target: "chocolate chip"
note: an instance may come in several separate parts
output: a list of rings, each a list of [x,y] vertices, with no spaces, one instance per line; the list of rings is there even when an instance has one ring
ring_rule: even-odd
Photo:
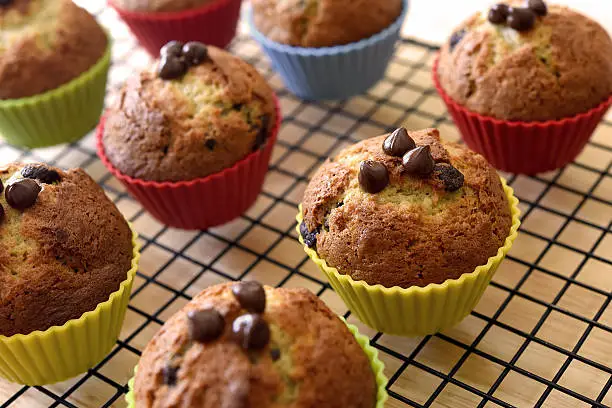
[[[225,322],[223,317],[220,313],[213,309],[204,309],[206,310],[192,311],[188,313],[189,329],[191,339],[197,342],[204,343],[215,340],[223,334]]]
[[[177,373],[179,369],[180,368],[170,365],[168,365],[162,368],[163,383],[170,386],[174,386],[176,384],[177,378]]]
[[[410,151],[403,156],[403,165],[406,172],[423,176],[426,176],[432,173],[435,163],[431,154],[431,150],[429,145],[425,145],[416,148]]]
[[[34,205],[41,190],[40,185],[35,181],[31,179],[22,179],[14,182],[6,187],[5,196],[7,203],[12,207],[19,210],[24,210]]]
[[[0,0],[0,6],[7,6],[12,4],[14,0]]]
[[[36,179],[46,184],[51,184],[60,181],[61,177],[58,172],[44,165],[40,164],[32,164],[30,165],[26,165],[21,171],[22,177],[30,179]]]
[[[184,58],[189,65],[194,66],[198,65],[205,61],[208,57],[208,52],[207,47],[203,44],[199,42],[192,41],[185,44],[182,48],[182,54]]]
[[[450,51],[454,50],[455,46],[461,41],[467,32],[464,28],[452,34],[449,41]]]
[[[509,6],[500,2],[499,4],[493,5],[490,9],[488,15],[488,20],[493,24],[501,24],[505,23],[507,18],[509,14]]]
[[[302,236],[304,242],[307,247],[311,248],[316,247],[317,237],[318,232],[317,230],[310,232],[305,222],[300,223],[300,232]]]
[[[385,139],[383,143],[383,151],[390,156],[401,157],[407,152],[415,148],[416,144],[410,136],[405,128],[398,128]]]
[[[281,354],[280,349],[274,348],[270,350],[270,356],[273,361],[278,361],[280,358]]]
[[[0,203],[0,222],[2,221],[5,215],[5,211],[2,205]]]
[[[434,168],[434,176],[438,178],[444,182],[445,188],[446,191],[453,192],[457,190],[463,186],[464,182],[464,175],[452,165],[445,163],[437,163]]]
[[[360,169],[358,178],[361,188],[368,193],[375,194],[383,190],[389,183],[389,176],[387,168],[384,164],[371,160],[365,160],[360,163]]]
[[[0,181],[0,193],[2,193],[4,189],[4,186],[1,180]]]
[[[177,41],[170,41],[161,48],[160,53],[160,57],[164,58],[169,56],[172,57],[182,57],[184,43]]]
[[[251,281],[246,282],[241,282],[233,285],[232,292],[243,308],[250,312],[257,313],[263,313],[266,305],[266,294],[263,286],[259,282]]]
[[[215,148],[217,144],[217,141],[214,139],[207,139],[205,142],[205,146],[211,151],[213,151]]]
[[[530,30],[534,26],[536,19],[536,14],[531,10],[527,8],[510,8],[509,17],[508,15],[507,22],[509,26],[517,31],[525,31]]]
[[[260,315],[254,314],[246,314],[235,319],[232,325],[232,335],[234,340],[245,350],[258,350],[264,348],[268,343],[270,339],[270,330],[267,323]]]
[[[537,14],[537,15],[542,17],[547,15],[547,11],[548,12],[546,3],[542,0],[528,0],[527,4],[529,9],[530,9]]]
[[[183,76],[187,71],[187,66],[185,62],[181,59],[177,57],[171,56],[162,57],[162,58],[159,64],[158,73],[159,77],[163,79],[168,80],[179,78]]]
[[[261,122],[261,126],[257,134],[253,150],[256,150],[264,145],[268,137],[268,129],[270,121],[270,115],[262,115],[260,118]]]

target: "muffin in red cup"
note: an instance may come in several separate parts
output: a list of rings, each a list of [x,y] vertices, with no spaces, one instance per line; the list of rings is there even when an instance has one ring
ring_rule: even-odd
[[[186,41],[196,41],[222,48],[226,47],[234,38],[240,14],[242,0],[107,0],[125,22],[141,44],[152,56],[156,56],[163,45],[172,40]]]
[[[153,216],[166,225],[186,229],[204,229],[227,222],[240,215],[253,204],[261,190],[281,120],[277,99],[270,87],[256,70],[244,61],[220,49],[193,42],[185,44],[172,41],[161,50],[161,58],[154,66],[129,79],[121,91],[116,104],[107,111],[98,128],[98,153],[106,167]]]
[[[540,0],[502,2],[473,16],[457,28],[443,47],[433,69],[434,83],[468,146],[486,157],[494,167],[508,172],[531,174],[557,169],[571,162],[582,150],[612,103],[612,40],[606,31],[595,21],[565,7],[547,4]]]

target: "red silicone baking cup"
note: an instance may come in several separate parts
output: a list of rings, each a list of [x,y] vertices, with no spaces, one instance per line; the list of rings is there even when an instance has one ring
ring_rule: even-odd
[[[437,71],[439,58],[435,59],[433,70],[433,80],[436,88],[446,105],[465,142],[469,148],[481,154],[496,168],[503,171],[520,174],[534,174],[557,169],[573,161],[583,149],[610,106],[612,105],[612,95],[593,109],[577,115],[559,120],[535,122],[505,121],[481,115],[466,109],[453,100],[443,89],[438,79]]]
[[[205,44],[225,48],[235,36],[237,24],[240,14],[241,0],[219,0],[195,9],[176,12],[138,12],[122,9],[115,4],[113,0],[108,0],[109,5],[114,8],[127,25],[143,47],[154,57],[158,57],[160,48],[171,40],[184,41],[198,41]]]
[[[98,155],[105,166],[127,189],[133,197],[141,203],[144,208],[163,224],[173,227],[191,230],[202,230],[228,222],[244,213],[255,201],[261,192],[271,155],[282,120],[278,101],[275,97],[277,120],[264,147],[250,154],[231,167],[203,178],[188,181],[174,182],[159,182],[136,179],[123,174],[112,165],[105,153],[103,145],[104,116],[101,120],[96,132]]]

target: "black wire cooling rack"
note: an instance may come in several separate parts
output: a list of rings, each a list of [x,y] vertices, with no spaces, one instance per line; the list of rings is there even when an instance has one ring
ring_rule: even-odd
[[[390,407],[603,407],[612,405],[612,231],[612,123],[607,119],[577,161],[561,170],[532,177],[505,175],[521,200],[523,224],[519,238],[474,312],[453,329],[428,337],[402,338],[376,333],[360,325],[379,351],[389,378]],[[327,103],[303,102],[289,93],[243,28],[230,49],[257,67],[278,92],[285,118],[264,189],[256,204],[242,217],[225,226],[198,233],[168,229],[151,218],[106,171],[96,156],[93,134],[72,145],[31,151],[19,150],[0,142],[0,163],[16,160],[41,160],[63,167],[83,167],[97,180],[140,233],[143,245],[141,262],[121,338],[110,354],[90,372],[66,382],[44,387],[24,387],[0,380],[0,407],[122,407],[127,382],[144,346],[166,319],[208,285],[247,277],[282,287],[306,286],[324,299],[334,310],[359,325],[300,248],[294,230],[294,216],[309,176],[325,158],[351,143],[403,125],[409,128],[439,127],[444,137],[457,141],[459,137],[431,83],[430,72],[437,47],[403,38],[385,79],[365,95],[346,101]],[[86,5],[114,35],[113,65],[108,100],[129,74],[150,62],[114,13],[97,0]]]

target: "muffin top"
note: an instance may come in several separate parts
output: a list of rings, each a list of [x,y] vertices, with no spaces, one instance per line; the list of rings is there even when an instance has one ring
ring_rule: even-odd
[[[254,23],[258,30],[272,40],[278,42],[294,46],[309,47],[325,47],[352,43],[369,37],[380,32],[389,26],[400,16],[402,9],[402,0],[252,0]]]
[[[214,47],[204,47],[198,43],[188,43],[184,48],[199,47],[201,53],[198,64],[187,67],[182,65],[184,60],[180,43],[173,43],[162,49],[162,58],[155,67],[140,73],[130,79],[122,89],[115,105],[107,112],[103,137],[105,153],[112,164],[123,174],[143,180],[164,181],[178,181],[195,179],[215,173],[229,167],[263,145],[276,121],[274,95],[271,88],[254,68],[237,57]]]
[[[132,11],[147,12],[167,12],[188,10],[197,8],[220,0],[113,0],[113,3],[121,9]]]
[[[303,202],[303,223],[300,229],[306,245],[316,250],[319,256],[341,273],[351,275],[353,279],[390,287],[425,286],[430,283],[440,283],[472,271],[475,267],[486,263],[489,257],[495,255],[509,234],[511,223],[509,204],[498,175],[483,157],[460,145],[441,141],[438,130],[432,129],[410,132],[400,127],[389,138],[385,135],[365,140],[345,149],[334,159],[327,160],[314,175],[305,192]]]
[[[118,290],[121,282],[126,280],[132,257],[132,234],[124,218],[98,185],[81,169],[64,171],[41,164],[11,164],[0,168],[0,286],[0,335],[10,336],[18,333],[27,334],[36,330],[45,330],[52,326],[62,325],[88,311],[94,310],[98,304],[107,300],[112,293]]]
[[[0,6],[0,90],[0,99],[14,99],[36,95],[53,89],[74,79],[92,67],[105,53],[108,40],[103,30],[89,13],[75,5],[71,0],[6,0]]]
[[[223,407],[292,408],[324,407],[329,408],[374,408],[376,398],[376,385],[373,372],[368,358],[346,326],[321,300],[305,289],[276,289],[262,286],[255,282],[243,282],[218,285],[206,289],[166,322],[146,347],[139,362],[134,388],[136,404],[139,408],[184,407],[215,408]]]
[[[612,41],[606,31],[595,21],[565,7],[551,5],[547,6],[541,1],[530,2],[545,7],[538,13],[529,14],[529,9],[520,7],[524,2],[517,1],[499,5],[474,15],[456,29],[441,51],[438,69],[438,75],[441,85],[451,98],[469,110],[504,120],[539,121],[558,119],[575,115],[590,110],[609,97],[612,92]],[[508,9],[507,4],[517,7]]]

